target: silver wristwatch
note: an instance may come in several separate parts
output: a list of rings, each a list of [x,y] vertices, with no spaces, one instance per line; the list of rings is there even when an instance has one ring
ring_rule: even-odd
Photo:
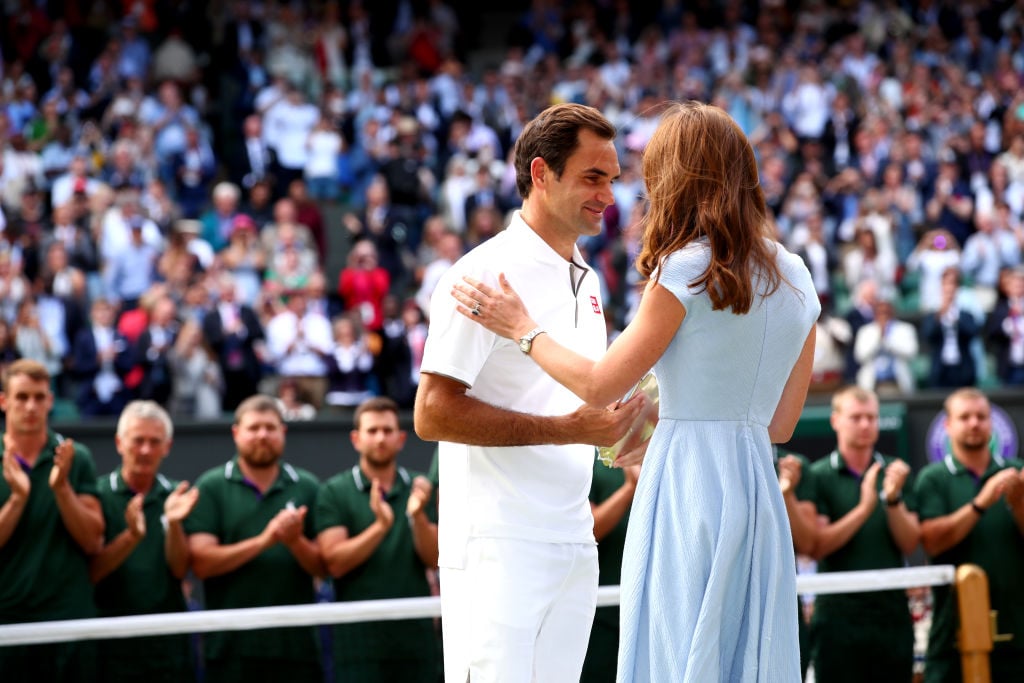
[[[529,332],[519,340],[519,349],[525,354],[529,354],[532,349],[533,340],[539,335],[544,333],[546,331],[538,327]]]

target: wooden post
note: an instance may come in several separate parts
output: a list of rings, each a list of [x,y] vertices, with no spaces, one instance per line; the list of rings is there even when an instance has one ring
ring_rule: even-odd
[[[957,568],[955,578],[955,588],[959,610],[959,624],[958,642],[961,656],[963,683],[991,683],[989,655],[993,647],[989,591],[987,576],[978,565],[966,564]]]

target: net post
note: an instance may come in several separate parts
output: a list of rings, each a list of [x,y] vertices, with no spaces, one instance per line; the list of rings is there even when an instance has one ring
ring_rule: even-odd
[[[961,655],[962,675],[963,683],[991,683],[989,654],[993,647],[990,617],[990,604],[987,574],[978,565],[966,564],[956,568],[955,589],[958,604],[960,629],[958,635],[958,643]]]

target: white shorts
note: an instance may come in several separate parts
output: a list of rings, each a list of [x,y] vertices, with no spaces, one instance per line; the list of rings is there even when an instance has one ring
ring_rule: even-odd
[[[510,539],[474,538],[468,542],[465,569],[444,568],[440,569],[445,680],[449,683],[563,683],[579,681],[595,611],[598,582],[597,547],[592,544],[551,544]]]

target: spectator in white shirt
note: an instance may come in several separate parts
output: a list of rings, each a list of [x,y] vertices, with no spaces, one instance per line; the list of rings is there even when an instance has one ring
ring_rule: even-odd
[[[961,272],[972,280],[978,302],[984,312],[991,312],[995,306],[1000,273],[1005,268],[1016,266],[1020,263],[1021,248],[1015,235],[1007,230],[997,228],[994,214],[990,212],[976,212],[975,217],[975,232],[968,237],[965,243],[960,265]]]
[[[264,132],[267,143],[276,156],[276,166],[274,174],[278,188],[285,188],[292,180],[302,177],[309,155],[306,144],[311,132],[320,118],[317,107],[307,102],[301,91],[289,83],[285,98],[272,106],[264,115]]]
[[[821,76],[816,65],[807,65],[800,68],[799,82],[796,87],[785,95],[782,102],[783,111],[793,130],[799,138],[818,139],[822,137],[828,118],[832,97],[829,88],[823,85]]]
[[[857,386],[883,394],[899,393],[908,394],[914,391],[916,384],[909,362],[917,355],[919,347],[916,330],[912,324],[896,319],[890,295],[880,295],[874,306],[874,320],[864,325],[857,331],[854,343],[854,355],[860,366],[857,376]]]
[[[316,408],[322,407],[327,385],[328,364],[325,358],[333,352],[334,344],[330,322],[321,314],[307,310],[306,293],[301,290],[292,290],[286,294],[287,300],[286,308],[271,319],[266,329],[267,345],[270,356],[277,372],[283,378],[291,378]]]
[[[339,173],[339,156],[343,148],[343,139],[334,128],[330,119],[322,116],[309,135],[306,144],[308,155],[304,170],[309,196],[315,200],[335,201],[340,195]]]

